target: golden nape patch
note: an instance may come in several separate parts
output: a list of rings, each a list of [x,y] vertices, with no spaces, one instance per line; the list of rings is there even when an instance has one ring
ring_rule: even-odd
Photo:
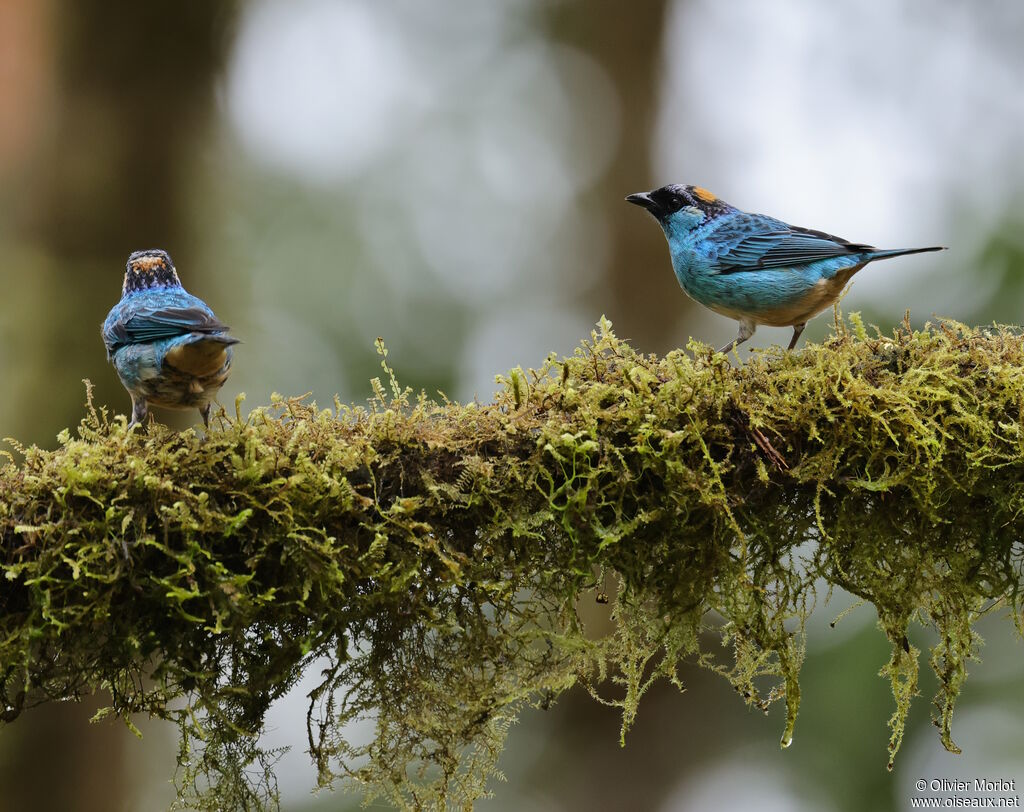
[[[706,203],[711,203],[717,200],[716,196],[708,190],[702,187],[693,187],[693,193],[697,198]]]
[[[152,256],[145,256],[137,259],[132,262],[132,267],[136,272],[140,271],[145,272],[152,272],[157,269],[163,268],[165,264],[164,260],[160,257]]]

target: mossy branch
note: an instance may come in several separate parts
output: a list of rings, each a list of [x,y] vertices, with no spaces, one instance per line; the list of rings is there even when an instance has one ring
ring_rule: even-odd
[[[948,322],[871,337],[855,317],[852,332],[788,355],[774,349],[737,365],[700,344],[662,358],[638,354],[604,322],[570,359],[551,358],[537,371],[512,370],[492,406],[409,399],[387,365],[391,394],[378,382],[369,407],[322,410],[303,400],[281,399],[244,417],[225,417],[206,437],[152,426],[143,433],[91,406],[74,439],[65,431],[56,451],[20,447],[0,472],[0,712],[8,722],[32,704],[106,689],[115,715],[146,713],[176,721],[181,733],[180,805],[250,809],[275,802],[272,757],[256,744],[267,708],[310,667],[321,669],[321,684],[310,694],[309,745],[323,784],[342,778],[402,807],[466,806],[483,793],[511,722],[525,705],[543,705],[575,683],[622,710],[624,735],[647,688],[687,657],[722,673],[750,704],[787,703],[786,744],[796,719],[806,619],[819,584],[837,585],[873,604],[894,652],[884,670],[896,700],[889,754],[899,747],[911,698],[917,693],[918,654],[906,637],[911,622],[939,632],[929,660],[939,679],[936,722],[949,749],[952,708],[979,643],[972,623],[995,606],[1006,606],[1018,628],[1024,524],[1024,353],[1020,336],[1006,328],[979,330]],[[610,601],[617,624],[607,638],[588,637],[577,610],[581,599]],[[346,723],[371,718],[377,736],[364,747],[345,740]],[[723,660],[706,647],[708,631],[729,644],[734,655]]]

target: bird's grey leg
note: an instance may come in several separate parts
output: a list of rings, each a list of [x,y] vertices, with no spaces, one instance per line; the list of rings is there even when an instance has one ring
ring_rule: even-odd
[[[145,397],[132,395],[132,418],[128,427],[130,428],[135,425],[143,423],[148,413],[148,405]]]
[[[752,320],[742,318],[739,322],[739,333],[736,339],[735,339],[717,351],[727,354],[735,347],[749,339],[755,333],[756,325]]]
[[[798,340],[806,325],[806,322],[793,325],[794,331],[792,338],[787,349],[787,351],[793,350]]]
[[[212,403],[209,401],[199,407],[199,410],[204,422],[204,426],[208,429],[209,428]]]

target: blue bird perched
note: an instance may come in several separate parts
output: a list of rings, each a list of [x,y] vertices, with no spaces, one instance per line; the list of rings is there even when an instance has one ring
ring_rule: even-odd
[[[726,353],[752,336],[758,324],[795,328],[788,349],[792,350],[809,319],[834,304],[853,275],[871,261],[909,254],[942,250],[941,246],[907,249],[881,250],[869,245],[856,243],[822,232],[794,226],[769,216],[742,212],[703,188],[689,185],[669,185],[650,192],[631,194],[624,199],[647,209],[657,220],[666,236],[676,277],[686,294],[709,309],[739,321],[739,336],[719,351]]]
[[[175,409],[197,408],[208,428],[212,400],[228,377],[232,359],[232,346],[239,341],[227,334],[229,328],[220,322],[204,302],[184,290],[169,255],[163,250],[134,251],[127,260],[121,300],[111,309],[102,326],[102,335],[108,356],[133,401],[130,426],[145,420],[149,404]]]

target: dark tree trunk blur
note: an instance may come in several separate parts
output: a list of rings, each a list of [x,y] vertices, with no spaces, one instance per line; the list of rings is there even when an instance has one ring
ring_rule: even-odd
[[[639,349],[662,352],[686,342],[678,327],[681,312],[690,305],[673,276],[662,233],[648,215],[622,200],[627,194],[647,190],[673,180],[654,177],[651,155],[662,89],[664,33],[668,4],[665,0],[626,3],[619,0],[581,0],[553,5],[548,21],[554,37],[585,52],[606,70],[618,93],[621,109],[621,132],[618,148],[607,173],[582,203],[605,222],[610,252],[607,281],[614,306],[605,314],[613,321],[618,335],[631,339]],[[582,111],[590,100],[578,99]]]
[[[38,407],[19,439],[52,443],[52,435],[37,436],[41,426],[72,426],[79,418],[84,395],[80,380],[89,376],[97,385],[101,402],[125,398],[105,362],[98,326],[119,295],[124,262],[132,249],[166,247],[180,266],[186,266],[194,241],[189,239],[189,174],[197,159],[197,145],[207,126],[215,82],[228,51],[235,15],[234,2],[64,0],[53,4],[50,25],[56,33],[52,48],[54,99],[24,176],[33,179],[17,195],[15,219],[21,240],[37,247],[48,289],[43,294],[52,318],[38,329],[45,342],[37,376],[20,395]],[[81,326],[85,312],[96,325],[95,342],[81,341]]]
[[[662,232],[647,214],[622,200],[629,193],[646,190],[673,180],[653,177],[651,154],[662,89],[664,34],[668,3],[662,0],[627,3],[620,0],[581,0],[550,5],[547,21],[554,39],[585,52],[605,70],[617,90],[621,107],[621,136],[608,172],[580,203],[604,223],[610,251],[607,284],[612,293],[601,298],[615,303],[605,314],[614,322],[616,332],[644,351],[664,352],[683,343],[687,337],[679,331],[680,315],[689,304],[674,278]],[[678,732],[657,723],[680,718],[678,693],[672,686],[658,685],[645,700],[649,714],[630,735],[627,749],[619,748],[616,713],[592,701],[579,689],[562,698],[550,714],[543,735],[545,757],[539,760],[527,780],[543,786],[549,797],[569,809],[656,809],[683,774]],[[583,601],[579,609],[596,635],[610,632],[603,607]],[[585,116],[590,99],[580,98],[578,115]],[[588,754],[585,764],[580,764],[580,752]],[[659,704],[671,712],[658,714]]]
[[[21,241],[34,246],[34,262],[19,266],[35,268],[35,280],[4,280],[8,291],[23,289],[46,299],[46,324],[19,323],[13,329],[38,359],[35,377],[21,383],[17,396],[36,406],[31,424],[10,431],[22,440],[53,444],[52,432],[40,428],[75,424],[82,412],[82,377],[91,377],[104,391],[101,400],[127,399],[106,363],[97,328],[119,294],[124,262],[131,249],[157,246],[169,248],[179,265],[191,251],[188,180],[198,138],[207,126],[215,81],[229,48],[236,7],[234,2],[68,0],[46,4],[33,0],[12,0],[11,9],[46,18],[43,23],[55,36],[38,40],[46,58],[22,60],[48,74],[54,98],[45,116],[35,117],[41,123],[20,176],[33,179],[12,196]],[[117,722],[87,723],[103,699],[99,697],[75,703],[52,704],[29,711],[0,734],[0,810],[112,810],[132,808],[129,776],[123,764],[122,744],[133,737]],[[95,341],[83,341],[81,326],[83,321],[96,322]]]

